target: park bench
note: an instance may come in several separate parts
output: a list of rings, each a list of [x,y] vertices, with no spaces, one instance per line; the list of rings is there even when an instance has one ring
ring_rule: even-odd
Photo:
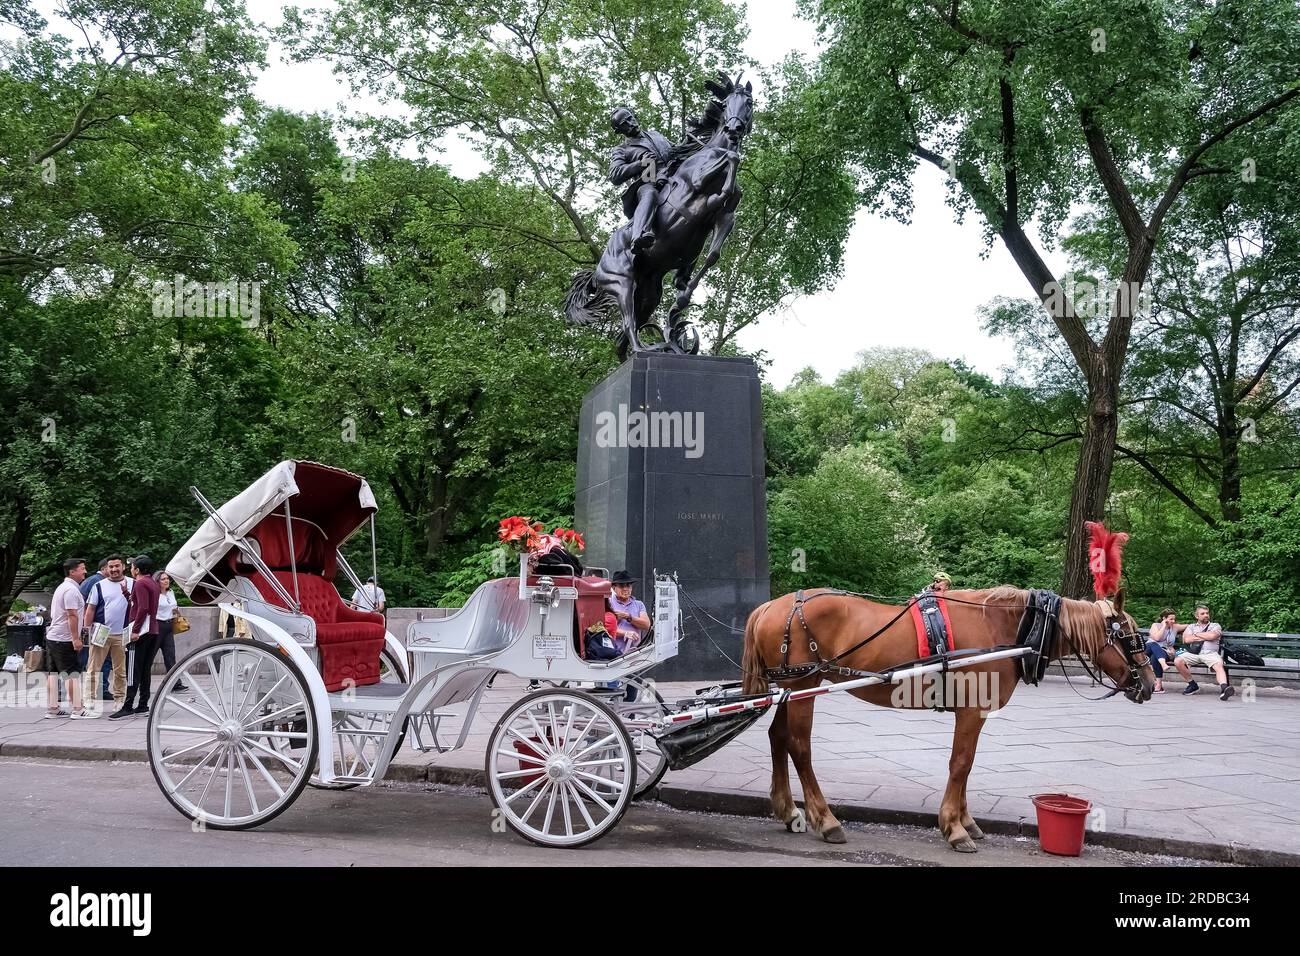
[[[1252,679],[1258,687],[1300,688],[1300,634],[1224,631],[1222,637],[1229,647],[1236,646],[1251,650],[1265,661],[1265,666],[1256,667],[1234,663],[1225,658],[1225,665],[1232,683],[1239,686],[1244,679]],[[1066,662],[1066,671],[1072,678],[1086,675],[1078,662],[1071,657]],[[1182,678],[1172,666],[1166,668],[1165,679],[1169,684],[1182,686]],[[1197,665],[1191,665],[1194,677],[1203,684],[1202,673],[1213,677],[1208,669]],[[1060,675],[1060,665],[1055,663],[1049,669],[1048,674]],[[1147,634],[1148,628],[1141,628],[1143,635]]]

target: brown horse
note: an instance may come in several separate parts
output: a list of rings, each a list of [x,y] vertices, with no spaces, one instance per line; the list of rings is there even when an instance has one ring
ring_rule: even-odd
[[[788,626],[789,665],[835,658],[878,631],[880,635],[836,662],[854,670],[874,672],[916,659],[919,644],[911,615],[901,608],[823,589],[803,591],[805,604],[795,613],[796,596],[790,593],[756,608],[746,625],[743,664],[745,693],[764,693],[770,685],[763,669],[781,665]],[[953,850],[973,853],[983,834],[966,807],[966,784],[986,714],[1005,706],[1019,682],[1017,661],[1010,658],[985,662],[949,672],[849,690],[867,703],[913,709],[935,706],[939,692],[956,717],[948,781],[939,812],[939,828]],[[1122,590],[1113,601],[1061,600],[1060,630],[1050,659],[1082,652],[1136,703],[1149,699],[1155,682],[1150,663],[1133,638],[1138,629],[1132,617],[1124,612]],[[802,784],[808,825],[831,844],[847,840],[819,787],[811,765],[811,735],[815,698],[778,705],[769,732],[773,765],[771,797],[774,816],[793,830],[800,815],[791,793],[786,756],[793,760]],[[1016,644],[1018,626],[1030,598],[1028,592],[1009,587],[946,592],[953,649],[1008,647]],[[779,683],[783,688],[800,689],[816,686],[825,678],[838,683],[853,677],[829,671]],[[816,636],[817,654],[810,649],[809,634]],[[1118,620],[1123,632],[1109,626]]]

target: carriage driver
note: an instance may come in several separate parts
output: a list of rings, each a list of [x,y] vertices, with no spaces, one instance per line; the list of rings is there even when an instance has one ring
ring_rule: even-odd
[[[938,571],[935,574],[931,583],[925,590],[934,593],[941,594],[951,589],[952,583],[952,579],[946,572]]]
[[[624,212],[632,221],[632,248],[639,251],[654,243],[654,214],[658,202],[659,190],[665,180],[666,166],[671,145],[667,139],[655,131],[641,129],[632,110],[627,107],[620,107],[611,114],[610,121],[614,129],[625,137],[625,141],[613,150],[609,175],[610,182],[616,185],[628,184],[622,199]]]
[[[638,646],[651,625],[647,610],[644,603],[632,596],[633,578],[626,570],[616,572],[611,581],[613,593],[609,599],[609,606],[617,620],[618,636],[624,640],[628,651],[634,650]]]

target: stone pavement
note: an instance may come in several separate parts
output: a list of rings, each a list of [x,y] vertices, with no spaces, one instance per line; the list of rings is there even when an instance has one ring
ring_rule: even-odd
[[[1065,792],[1091,800],[1094,806],[1088,841],[1123,848],[1226,860],[1300,864],[1300,691],[1267,690],[1221,702],[1209,687],[1193,697],[1182,697],[1177,686],[1139,707],[1120,697],[1095,702],[1082,699],[1061,678],[1049,678],[1039,688],[1019,687],[1009,706],[984,729],[968,788],[968,803],[977,821],[989,832],[1031,833],[1035,815],[1029,796],[1041,792]],[[874,707],[842,693],[819,698],[814,726],[814,767],[824,792],[843,820],[934,824],[946,779],[953,719],[950,714]],[[0,696],[0,755],[119,760],[144,760],[145,720],[44,721],[41,695],[14,695],[12,679],[35,675],[8,675]],[[687,808],[765,813],[770,766],[765,717],[736,740],[695,767],[665,776],[660,798]],[[522,694],[523,682],[502,674],[486,695],[463,751],[429,756],[403,749],[389,775],[401,779],[481,783],[485,741],[501,711]],[[658,688],[668,701],[692,694],[692,685],[664,684]],[[442,739],[455,740],[456,727],[449,726]],[[791,773],[795,796],[800,796],[797,774]]]

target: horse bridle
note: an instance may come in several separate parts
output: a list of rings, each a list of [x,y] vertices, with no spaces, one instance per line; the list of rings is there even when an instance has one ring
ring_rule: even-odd
[[[1105,614],[1105,645],[1113,647],[1119,651],[1129,672],[1129,682],[1124,686],[1114,685],[1107,697],[1123,692],[1127,698],[1134,702],[1142,702],[1140,696],[1142,686],[1140,678],[1140,671],[1151,663],[1144,640],[1137,628],[1127,629],[1123,614],[1117,613]],[[1089,670],[1090,677],[1102,686],[1107,686],[1103,679],[1104,675],[1095,675]]]

